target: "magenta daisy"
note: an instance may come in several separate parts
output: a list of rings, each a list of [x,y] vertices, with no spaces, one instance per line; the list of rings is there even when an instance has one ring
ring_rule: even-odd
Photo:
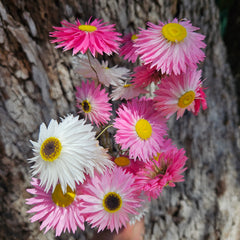
[[[115,137],[116,143],[120,144],[123,149],[129,149],[129,157],[135,160],[138,158],[139,160],[146,161],[153,157],[159,152],[160,152],[164,141],[164,137],[167,133],[167,127],[165,121],[158,112],[153,110],[153,100],[144,98],[139,99],[133,99],[122,105],[117,112],[118,116],[115,120],[114,127],[117,129]]]
[[[122,45],[120,46],[119,55],[120,56],[124,56],[124,59],[129,61],[133,63],[136,62],[138,55],[136,53],[136,47],[134,45],[135,42],[137,38],[138,38],[136,34],[133,34],[129,33],[123,37]]]
[[[119,155],[118,157],[112,158],[112,160],[115,164],[128,172],[135,174],[140,168],[144,167],[144,163],[140,161],[134,161],[134,159],[128,158],[130,157],[126,154],[122,154],[124,155]]]
[[[150,68],[150,66],[148,65],[142,65],[134,68],[134,74],[132,74],[133,80],[132,79],[133,84],[137,87],[146,87],[153,82],[156,84],[159,82],[162,76],[160,71],[158,71],[154,68]]]
[[[50,32],[50,37],[57,38],[50,43],[58,43],[57,48],[63,47],[64,51],[68,50],[73,49],[73,55],[79,52],[83,54],[89,49],[93,56],[95,56],[96,52],[101,54],[105,53],[110,56],[113,52],[117,52],[121,38],[119,37],[121,34],[115,31],[115,24],[108,25],[100,20],[96,19],[91,22],[91,17],[85,24],[81,24],[79,20],[77,19],[74,24],[70,23],[65,20],[61,22],[62,27],[52,27],[56,30],[54,32]]]
[[[207,109],[207,105],[206,96],[204,92],[202,87],[201,86],[198,90],[199,98],[195,100],[195,109],[194,114],[197,115],[199,113],[200,109],[201,105],[203,110]]]
[[[151,198],[156,199],[162,191],[165,186],[175,187],[175,182],[180,182],[184,181],[182,173],[187,169],[183,168],[187,159],[184,149],[173,148],[169,150],[160,154],[157,159],[153,159],[145,164],[145,167],[141,169],[137,174],[136,180],[139,187],[143,190],[150,200]]]
[[[94,123],[98,126],[102,124],[106,124],[110,119],[111,113],[110,111],[112,110],[111,105],[108,101],[110,100],[107,94],[104,89],[100,89],[101,85],[96,86],[95,88],[95,84],[96,83],[87,81],[86,83],[82,80],[81,86],[77,86],[76,89],[77,90],[76,94],[77,106],[80,110],[80,113],[83,113],[85,116],[85,118],[88,118],[92,124]]]
[[[202,94],[200,90],[202,82],[200,81],[201,75],[201,71],[192,70],[188,70],[185,74],[176,75],[172,75],[163,79],[159,85],[159,89],[155,91],[156,97],[154,98],[155,102],[155,108],[168,118],[177,112],[177,119],[183,116],[185,110],[191,111],[195,114],[195,103],[197,99],[201,99],[204,104],[205,100],[205,95]]]
[[[182,72],[186,72],[186,67],[196,68],[196,64],[204,60],[205,54],[201,49],[205,48],[206,44],[202,41],[205,37],[204,35],[194,32],[200,28],[192,26],[191,22],[184,20],[179,22],[176,18],[171,22],[165,23],[159,22],[159,26],[149,22],[146,30],[142,29],[138,35],[138,39],[136,39],[137,54],[139,54],[141,60],[146,64],[150,64],[152,68],[154,66],[157,70],[161,70],[161,74],[179,74]]]
[[[80,201],[79,195],[81,191],[80,189],[80,185],[77,185],[75,192],[68,186],[65,194],[63,194],[60,184],[58,184],[53,193],[51,188],[48,192],[44,192],[44,188],[40,187],[40,180],[33,178],[31,183],[34,188],[26,190],[31,194],[35,196],[26,200],[26,204],[31,205],[36,205],[27,212],[36,214],[31,218],[31,222],[37,221],[41,222],[40,229],[41,230],[45,229],[45,233],[50,229],[56,229],[56,236],[60,235],[67,230],[74,233],[79,226],[84,231],[84,220],[83,215],[81,211],[81,207],[79,205]]]
[[[117,234],[121,227],[126,226],[126,224],[129,220],[130,214],[137,214],[136,210],[140,205],[141,199],[140,201],[138,188],[135,184],[135,179],[132,174],[126,172],[122,169],[116,166],[111,170],[107,170],[103,175],[96,174],[94,178],[89,179],[88,183],[85,183],[83,189],[83,194],[79,197],[81,197],[82,201],[81,207],[83,208],[82,212],[85,213],[86,221],[92,225],[92,227],[98,227],[98,231],[104,230],[106,228],[112,231],[116,230]]]

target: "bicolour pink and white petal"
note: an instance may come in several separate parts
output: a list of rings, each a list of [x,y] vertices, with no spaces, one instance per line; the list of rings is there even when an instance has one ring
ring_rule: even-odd
[[[150,66],[148,65],[142,65],[134,68],[134,73],[132,74],[133,80],[132,78],[133,85],[135,85],[137,87],[146,87],[153,82],[156,84],[159,82],[162,76],[160,71],[158,71],[154,68],[150,68]]]
[[[181,174],[187,169],[184,166],[187,159],[188,158],[184,155],[186,150],[182,149],[172,148],[160,154],[157,159],[153,159],[145,164],[144,168],[140,169],[136,176],[136,181],[141,190],[147,195],[149,200],[158,198],[163,189],[167,186],[174,187],[176,182],[180,182],[184,181],[184,176]]]
[[[50,42],[53,43],[58,43],[57,48],[63,47],[64,51],[68,50],[73,49],[73,55],[74,55],[80,52],[83,54],[90,50],[90,51],[94,57],[97,53],[101,54],[105,53],[110,56],[113,52],[117,52],[119,48],[119,44],[123,40],[119,37],[121,34],[115,31],[115,24],[111,24],[109,25],[102,20],[96,19],[91,22],[91,17],[84,25],[92,26],[96,28],[93,32],[81,30],[78,27],[82,25],[78,19],[73,24],[65,20],[61,21],[62,27],[52,27],[56,30],[50,33],[50,37],[56,38]]]
[[[188,69],[188,71],[179,75],[171,75],[162,79],[160,84],[157,86],[160,88],[155,91],[154,106],[156,110],[161,112],[167,119],[177,112],[177,119],[183,116],[185,110],[191,111],[191,112],[195,113],[195,104],[197,99],[201,100],[201,101],[205,102],[205,95],[202,94],[200,90],[202,84],[201,77],[201,70],[197,71],[197,70]],[[193,102],[188,106],[183,108],[178,105],[179,98],[189,91],[193,91],[195,94],[195,98]]]
[[[119,167],[115,166],[112,170],[107,169],[103,175],[95,174],[94,178],[90,178],[85,183],[83,187],[83,194],[80,196],[82,200],[81,206],[85,215],[87,222],[91,224],[92,227],[98,227],[98,232],[104,230],[105,228],[110,230],[112,233],[114,230],[118,233],[119,229],[125,226],[129,221],[131,216],[137,213],[136,209],[141,206],[141,200],[139,196],[139,192],[138,187],[135,183],[135,179],[132,174],[127,172]],[[117,193],[121,197],[122,203],[121,207],[118,211],[110,213],[104,209],[103,200],[105,195],[112,192]]]
[[[156,25],[150,22],[147,24],[149,28],[145,29],[141,29],[136,40],[135,46],[138,47],[136,51],[142,61],[146,64],[150,64],[152,68],[156,68],[158,70],[163,74],[174,74],[176,75],[182,72],[186,72],[187,67],[196,68],[198,63],[204,60],[206,54],[201,50],[207,46],[203,41],[205,36],[194,31],[200,29],[191,25],[190,21],[182,20],[184,21],[179,21],[175,18],[174,20],[167,23],[160,22]],[[177,23],[183,26],[187,30],[187,35],[183,41],[177,42],[172,42],[168,40],[163,36],[162,31],[163,26],[169,23]]]
[[[52,198],[52,188],[47,193],[40,185],[40,180],[33,177],[31,183],[33,188],[26,190],[31,194],[36,196],[31,197],[33,198],[26,199],[26,204],[31,205],[35,205],[27,213],[34,213],[34,217],[31,217],[31,222],[35,222],[37,221],[41,222],[40,229],[41,230],[45,229],[45,233],[51,229],[56,229],[56,236],[62,235],[60,234],[66,231],[67,229],[70,234],[71,230],[74,234],[78,227],[83,230],[85,229],[84,224],[84,219],[82,211],[81,213],[80,201],[81,201],[79,197],[81,190],[80,184],[79,186],[78,184],[75,191],[76,195],[74,201],[70,205],[66,207],[61,207],[55,204]]]
[[[167,134],[167,127],[165,119],[163,118],[161,114],[153,109],[153,100],[144,97],[140,99],[135,98],[120,106],[117,112],[117,116],[113,125],[116,129],[115,139],[116,143],[120,145],[124,149],[129,149],[129,157],[135,160],[141,160],[145,162],[151,158],[157,155],[158,151],[159,153],[164,144],[164,139]],[[146,120],[150,123],[152,130],[151,136],[145,140],[140,138],[137,133],[135,126],[140,119]]]
[[[130,33],[128,34],[126,34],[123,38],[122,44],[120,46],[119,52],[119,56],[123,56],[124,60],[128,60],[128,61],[133,63],[137,61],[138,55],[136,53],[136,47],[134,46],[135,40],[132,40],[132,36],[135,34]]]
[[[87,81],[87,82],[82,81],[81,86],[77,86],[76,89],[77,90],[76,95],[77,107],[78,107],[80,111],[79,112],[84,114],[85,115],[85,119],[89,119],[92,124],[94,124],[94,123],[98,126],[105,124],[110,120],[111,112],[112,108],[110,102],[109,104],[109,99],[108,95],[105,90],[106,89],[100,89],[102,85],[98,85],[96,88],[94,82]],[[86,100],[87,100],[91,106],[91,110],[89,112],[85,112],[81,103]]]

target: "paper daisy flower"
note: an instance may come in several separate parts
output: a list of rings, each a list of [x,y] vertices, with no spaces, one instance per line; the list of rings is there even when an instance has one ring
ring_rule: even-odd
[[[148,65],[142,65],[134,68],[134,74],[132,74],[133,80],[132,79],[133,85],[135,85],[137,87],[146,87],[153,82],[156,84],[159,82],[162,76],[160,71],[158,71],[154,68],[150,68],[150,66]]]
[[[136,53],[136,47],[134,45],[135,42],[137,38],[138,38],[136,34],[129,33],[123,37],[122,45],[120,46],[119,55],[120,56],[124,56],[124,59],[129,61],[130,62],[135,63],[138,57],[138,55]]]
[[[125,81],[129,78],[130,74],[130,70],[124,67],[120,67],[116,66],[110,68],[108,65],[108,61],[102,61],[102,65],[95,57],[89,56],[89,60],[86,56],[82,55],[79,55],[77,59],[76,57],[74,62],[75,68],[75,72],[79,74],[83,77],[86,78],[90,78],[97,82],[99,81],[102,84],[108,87],[110,86],[108,85],[119,85],[119,82]]]
[[[122,154],[124,155],[119,155],[118,157],[112,158],[112,161],[119,167],[120,167],[128,172],[135,174],[140,168],[144,167],[144,163],[140,161],[134,161],[134,159],[128,158],[130,157],[126,154]]]
[[[156,199],[162,191],[165,186],[175,187],[175,182],[180,182],[184,181],[184,176],[180,175],[187,169],[184,166],[187,159],[184,149],[173,148],[169,150],[160,154],[157,159],[153,159],[145,164],[145,167],[138,172],[136,177],[136,181],[139,187],[143,190],[150,200],[151,198]]]
[[[172,74],[172,73],[176,75],[182,72],[186,72],[186,67],[196,68],[196,64],[204,60],[205,54],[201,49],[205,48],[206,44],[202,41],[205,37],[204,35],[194,32],[200,28],[195,27],[188,21],[179,21],[175,18],[172,22],[165,23],[159,22],[159,26],[152,23],[148,23],[148,29],[140,31],[136,40],[137,54],[139,54],[141,60],[146,64],[150,64],[152,68],[154,66],[157,70],[161,70],[161,73]]]
[[[136,87],[134,84],[121,81],[118,85],[114,86],[113,87],[112,93],[110,95],[113,101],[120,99],[124,99],[128,100],[139,96],[140,94],[144,94],[148,92],[145,88],[141,87]]]
[[[141,199],[138,198],[139,194],[138,188],[134,182],[135,180],[132,174],[126,172],[118,167],[115,167],[111,170],[107,169],[105,173],[101,175],[97,174],[87,182],[84,185],[83,189],[83,193],[81,196],[82,202],[83,213],[85,213],[86,221],[92,225],[92,227],[98,227],[98,231],[104,230],[105,228],[110,229],[111,233],[115,230],[118,234],[118,232],[121,227],[125,226],[129,219],[130,214],[136,214],[136,208],[140,206]]]
[[[85,174],[90,174],[92,177],[95,171],[103,172],[106,166],[110,167],[113,165],[111,161],[103,148],[98,145],[98,141],[94,138],[96,133],[92,132],[93,127],[89,124],[85,124],[85,120],[78,120],[78,117],[73,117],[73,115],[69,115],[59,123],[55,120],[51,120],[48,127],[43,123],[41,124],[40,129],[38,142],[31,141],[34,153],[35,156],[28,161],[34,164],[31,166],[33,175],[37,175],[40,180],[40,185],[45,187],[45,191],[48,191],[52,187],[54,191],[57,184],[60,183],[63,191],[65,193],[68,185],[73,190],[75,190],[75,184],[82,183],[85,179]]]
[[[154,98],[155,104],[154,103],[155,108],[161,112],[166,118],[170,118],[176,111],[177,113],[177,119],[183,116],[185,110],[191,111],[195,114],[195,103],[197,99],[202,99],[201,101],[205,102],[204,97],[206,96],[201,93],[200,89],[202,83],[200,79],[201,77],[201,71],[192,70],[188,70],[185,74],[176,75],[171,75],[163,79],[159,85],[159,89],[155,90],[156,97]]]
[[[199,113],[201,105],[202,107],[202,109],[205,110],[207,109],[207,105],[206,96],[203,90],[203,87],[201,87],[198,89],[198,93],[199,97],[196,99],[195,100],[195,105],[194,114],[197,115]]]
[[[134,159],[134,160],[138,159],[146,162],[147,161],[161,151],[164,141],[164,137],[167,133],[166,134],[167,127],[165,122],[159,113],[155,112],[153,108],[153,100],[144,98],[139,99],[133,99],[122,105],[117,112],[118,118],[117,116],[113,125],[116,129],[115,139],[118,144],[124,149],[129,149],[129,157]]]
[[[65,194],[63,194],[60,184],[58,184],[53,192],[51,188],[47,193],[40,185],[40,180],[33,178],[31,183],[34,188],[28,189],[26,190],[31,194],[35,196],[26,200],[26,204],[35,206],[27,212],[36,214],[31,218],[31,222],[35,222],[37,221],[41,222],[40,229],[41,230],[45,229],[45,233],[50,229],[56,229],[56,236],[60,235],[67,230],[74,233],[79,226],[84,231],[84,220],[83,215],[81,211],[81,207],[79,206],[80,200],[79,196],[81,192],[81,188],[78,184],[74,192],[69,186]]]
[[[85,116],[85,118],[88,118],[92,124],[94,123],[98,126],[102,124],[106,124],[110,119],[111,112],[110,111],[112,110],[111,105],[108,101],[110,100],[107,94],[104,89],[100,89],[101,85],[96,86],[95,88],[95,84],[96,83],[87,81],[86,83],[82,81],[82,82],[81,86],[77,86],[76,89],[77,90],[76,94],[77,106],[80,110],[80,113],[83,113]]]
[[[74,24],[70,23],[65,20],[61,22],[62,27],[52,27],[56,30],[54,32],[50,32],[50,37],[57,38],[50,43],[58,43],[57,48],[63,47],[64,51],[68,50],[73,49],[73,56],[79,52],[83,54],[89,49],[94,57],[97,53],[101,54],[105,53],[110,56],[113,52],[117,52],[121,38],[119,37],[121,34],[115,31],[115,24],[108,25],[100,20],[96,19],[91,22],[91,17],[85,24],[81,24],[79,20],[77,19]]]

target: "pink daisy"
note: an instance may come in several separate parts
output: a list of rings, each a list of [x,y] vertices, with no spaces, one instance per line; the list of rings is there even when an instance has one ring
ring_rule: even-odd
[[[32,213],[36,214],[31,218],[31,222],[39,221],[41,222],[40,229],[41,230],[45,228],[45,233],[50,229],[56,229],[56,236],[60,235],[67,230],[74,233],[79,226],[84,231],[84,219],[79,205],[80,201],[79,195],[80,193],[80,185],[77,185],[76,190],[72,191],[70,187],[67,187],[67,193],[63,194],[60,184],[57,185],[53,193],[51,188],[48,192],[44,192],[44,188],[40,187],[40,180],[33,177],[31,183],[34,188],[26,190],[31,194],[35,196],[26,200],[26,204],[31,205],[36,205],[27,212]]]
[[[86,221],[92,225],[92,227],[98,227],[98,231],[104,230],[106,228],[112,230],[110,231],[116,230],[117,234],[121,227],[126,226],[126,224],[129,220],[130,214],[137,214],[136,210],[140,205],[140,201],[138,188],[135,184],[135,179],[132,174],[126,172],[122,169],[116,166],[111,170],[107,170],[103,175],[96,174],[94,178],[89,179],[89,180],[83,187],[83,194],[79,197],[81,197],[82,201],[81,207],[83,208],[82,212],[85,213]]]
[[[150,66],[148,65],[142,65],[134,68],[134,74],[132,74],[133,80],[132,79],[133,84],[137,87],[146,87],[153,82],[156,84],[159,82],[162,76],[160,71],[158,71],[154,68],[150,68]]]
[[[79,52],[83,54],[89,49],[93,56],[95,56],[97,52],[101,54],[105,53],[110,56],[113,52],[117,52],[121,38],[119,37],[121,34],[115,31],[115,24],[108,25],[100,20],[96,19],[91,22],[91,17],[83,26],[77,18],[75,24],[70,23],[65,20],[61,22],[62,27],[52,27],[56,30],[54,32],[50,32],[50,37],[57,38],[50,43],[58,43],[57,48],[63,47],[64,52],[65,51],[73,48],[73,55]]]
[[[136,53],[136,47],[134,45],[135,42],[137,38],[138,38],[136,34],[133,34],[129,33],[123,37],[122,45],[120,46],[119,55],[120,56],[124,56],[124,59],[129,61],[133,63],[136,62],[138,55]]]
[[[133,161],[135,160],[131,158],[126,154],[122,154],[124,155],[120,155],[117,157],[112,158],[112,161],[118,166],[130,173],[135,174],[140,168],[144,167],[144,163],[140,161]]]
[[[120,144],[123,149],[129,149],[129,157],[134,159],[134,160],[138,159],[143,161],[147,161],[161,151],[166,133],[167,127],[165,121],[158,112],[154,111],[153,106],[153,100],[144,98],[138,99],[133,99],[122,105],[117,112],[118,116],[115,120],[114,127],[117,129],[115,137],[116,143]]]
[[[139,96],[141,94],[149,93],[148,92],[145,88],[140,86],[141,87],[137,87],[133,84],[122,81],[118,83],[118,85],[113,86],[113,89],[111,94],[110,95],[113,101],[120,99],[124,99],[128,100]]]
[[[136,180],[139,187],[143,190],[150,200],[151,198],[156,199],[162,191],[165,186],[175,187],[175,182],[180,182],[184,181],[182,173],[187,169],[183,168],[187,159],[184,149],[173,148],[169,150],[160,154],[157,159],[153,159],[145,164],[145,167],[141,169],[137,174]]]
[[[207,109],[207,105],[206,96],[204,92],[202,87],[201,86],[198,90],[199,98],[195,100],[195,109],[194,114],[197,115],[199,113],[200,109],[201,105],[203,110]]]
[[[112,110],[111,105],[108,101],[110,101],[109,100],[108,96],[104,89],[100,90],[101,84],[96,87],[94,82],[87,81],[86,84],[83,80],[81,86],[77,86],[76,89],[77,90],[76,94],[77,106],[80,110],[79,112],[84,114],[86,119],[87,117],[93,125],[93,123],[94,123],[98,126],[102,124],[106,124],[110,119],[111,113],[110,111]]]
[[[154,98],[155,104],[154,103],[155,108],[163,114],[167,119],[177,111],[177,119],[183,116],[185,110],[191,111],[195,114],[195,103],[197,99],[201,99],[201,103],[206,103],[205,102],[205,96],[200,90],[202,82],[200,81],[201,75],[201,71],[192,70],[188,70],[185,74],[176,75],[172,75],[163,79],[159,85],[159,89],[155,91],[156,97]],[[200,105],[199,101],[197,104]],[[206,105],[204,104],[204,109]]]
[[[192,68],[196,68],[196,64],[203,60],[205,56],[204,52],[201,49],[206,47],[206,44],[202,41],[205,37],[204,35],[194,32],[200,28],[195,27],[188,21],[179,21],[175,18],[172,22],[165,23],[159,22],[159,26],[149,22],[146,30],[142,29],[138,35],[138,39],[136,39],[137,54],[139,54],[141,60],[146,64],[150,64],[152,68],[154,66],[157,70],[161,70],[161,74],[179,74],[186,71],[187,66]]]

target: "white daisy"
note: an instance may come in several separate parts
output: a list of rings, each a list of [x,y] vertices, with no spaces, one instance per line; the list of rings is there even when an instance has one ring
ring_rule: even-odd
[[[105,170],[106,166],[111,167],[113,162],[109,160],[109,156],[103,148],[99,146],[98,142],[95,138],[95,132],[92,132],[93,127],[89,124],[85,124],[85,120],[80,120],[72,115],[68,115],[59,123],[55,120],[51,120],[48,127],[43,123],[41,124],[40,129],[38,142],[31,141],[34,153],[35,156],[28,161],[35,164],[32,165],[32,174],[37,175],[40,180],[40,187],[44,186],[46,192],[53,186],[53,192],[58,183],[61,183],[62,190],[65,194],[68,185],[73,190],[75,190],[75,185],[81,183],[85,180],[85,174],[94,175],[94,169],[102,173]]]
[[[87,56],[83,55],[78,55],[78,58],[75,58],[74,62],[75,72],[79,74],[83,77],[86,78],[90,78],[94,80],[94,81],[98,81],[108,87],[110,85],[115,85],[113,86],[119,85],[119,82],[124,80],[125,81],[129,77],[131,73],[129,69],[122,67],[115,66],[111,68],[108,67],[108,61],[102,61],[102,65],[96,58],[93,58],[90,54],[89,56],[89,60]]]
[[[120,99],[127,99],[125,100],[131,99],[140,95],[140,94],[144,94],[148,92],[145,88],[141,87],[137,87],[133,84],[125,82],[126,81],[120,81],[118,85],[114,86],[113,87],[112,93],[110,95],[113,101]]]

